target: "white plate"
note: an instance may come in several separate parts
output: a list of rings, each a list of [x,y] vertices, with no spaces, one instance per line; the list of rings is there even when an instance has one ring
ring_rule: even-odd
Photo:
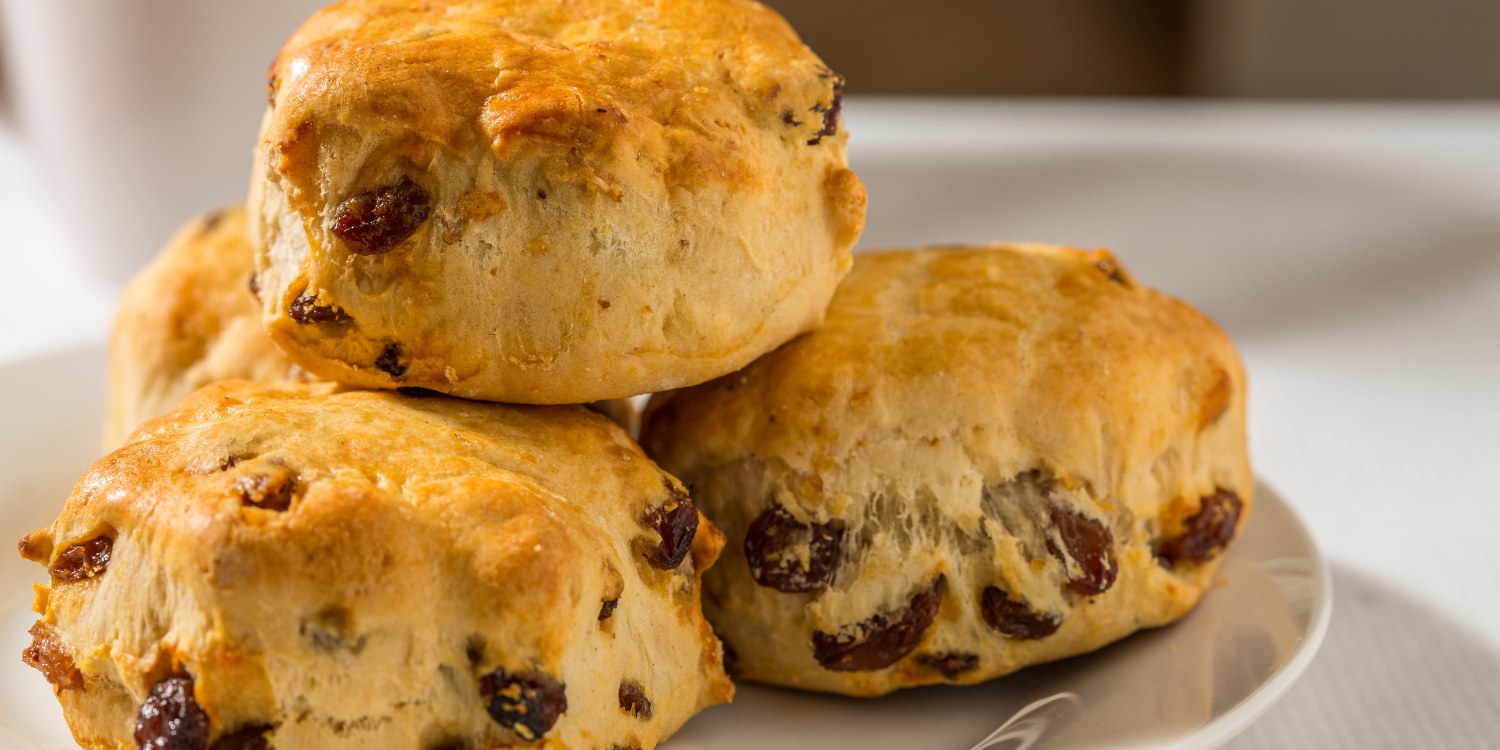
[[[707,710],[662,747],[671,750],[935,749],[1072,750],[1099,748],[1206,750],[1220,746],[1268,709],[1292,684],[1311,661],[1326,630],[1331,610],[1329,571],[1306,529],[1275,493],[1262,484],[1251,519],[1221,568],[1222,585],[1210,591],[1196,610],[1176,625],[1137,635],[1090,655],[1030,669],[980,686],[920,688],[869,701],[741,685],[735,703]],[[75,480],[100,454],[104,356],[99,348],[28,361],[0,370],[0,537],[15,539],[52,521]],[[47,683],[19,659],[31,622],[29,583],[40,580],[40,568],[13,555],[0,557],[0,748],[75,748]]]

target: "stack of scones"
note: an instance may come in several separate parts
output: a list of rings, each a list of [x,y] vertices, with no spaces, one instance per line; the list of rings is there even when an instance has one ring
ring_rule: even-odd
[[[319,12],[290,37],[273,66],[248,203],[192,220],[124,293],[111,345],[110,450],[79,482],[55,523],[20,540],[20,554],[48,569],[24,659],[47,677],[84,749],[481,750],[500,747],[647,750],[735,690],[728,677],[863,697],[930,683],[970,684],[1085,651],[1182,617],[1200,598],[1251,508],[1253,484],[1245,448],[1245,375],[1229,339],[1197,311],[1138,284],[1109,253],[1031,244],[850,253],[864,224],[865,190],[846,162],[840,79],[771,11],[749,0],[348,0]],[[639,437],[581,406],[653,393]]]

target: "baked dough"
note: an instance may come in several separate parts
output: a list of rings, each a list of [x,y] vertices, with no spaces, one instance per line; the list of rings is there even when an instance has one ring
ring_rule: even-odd
[[[270,73],[271,108],[264,121],[251,195],[267,331],[297,364],[325,379],[372,388],[418,386],[468,398],[523,403],[582,403],[691,385],[737,369],[820,321],[863,226],[865,190],[846,164],[840,77],[828,70],[776,13],[747,0],[436,0],[420,3],[350,0],[316,14],[288,40]]]
[[[650,455],[690,486],[703,511],[730,537],[725,560],[706,577],[705,611],[738,660],[730,672],[739,679],[864,696],[927,683],[976,683],[1030,665],[1097,649],[1142,627],[1160,626],[1183,616],[1210,585],[1220,556],[1251,508],[1253,485],[1245,437],[1245,374],[1230,340],[1214,324],[1184,303],[1138,285],[1111,255],[1042,244],[861,253],[832,303],[827,324],[732,375],[652,401],[642,441]]]
[[[581,407],[520,407],[371,391],[338,392],[333,384],[269,385],[229,380],[194,393],[172,414],[144,425],[123,448],[98,462],[81,480],[56,523],[21,540],[22,555],[49,567],[51,586],[39,586],[35,608],[41,616],[25,658],[52,680],[76,740],[87,750],[144,746],[169,750],[269,746],[281,750],[432,750],[521,746],[581,750],[652,747],[700,709],[731,698],[720,646],[699,608],[700,574],[716,557],[724,537],[697,513],[678,481],[659,470],[617,426]]]
[[[290,362],[265,334],[261,324],[259,303],[254,296],[254,252],[248,238],[246,216],[243,205],[215,210],[193,220],[179,230],[158,256],[125,287],[120,300],[109,345],[109,382],[106,427],[106,450],[118,449],[137,425],[166,413],[199,387],[225,379],[243,379],[264,382],[305,382],[313,378]]]

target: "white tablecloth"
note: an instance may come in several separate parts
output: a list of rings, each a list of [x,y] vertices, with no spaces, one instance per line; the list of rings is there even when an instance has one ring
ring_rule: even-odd
[[[858,100],[848,106],[852,163],[871,189],[871,215],[863,247],[928,242],[1030,239],[1112,247],[1142,281],[1188,298],[1221,321],[1242,347],[1251,375],[1252,450],[1258,472],[1298,509],[1334,564],[1335,617],[1323,652],[1298,687],[1230,748],[1500,748],[1500,106],[1235,105],[1190,103],[1012,103]],[[0,225],[6,228],[0,279],[0,364],[102,338],[116,293],[64,252],[56,225],[84,207],[36,195],[34,174],[15,139],[0,135]]]

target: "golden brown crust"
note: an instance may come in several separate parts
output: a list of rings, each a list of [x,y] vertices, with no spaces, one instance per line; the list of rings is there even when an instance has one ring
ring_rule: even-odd
[[[302,382],[312,379],[290,362],[265,334],[260,322],[260,304],[251,291],[255,252],[249,242],[245,210],[239,205],[209,212],[182,227],[152,263],[132,280],[121,296],[110,341],[110,380],[106,430],[106,449],[119,448],[137,425],[166,413],[183,398],[204,385],[226,379],[243,379],[264,382]]]
[[[503,727],[485,708],[498,674],[541,676],[560,684],[568,707],[544,735],[548,748],[651,747],[703,707],[728,700],[733,690],[719,665],[721,648],[698,607],[699,576],[717,555],[723,536],[704,520],[682,562],[671,570],[654,567],[643,553],[661,543],[649,514],[685,500],[679,484],[647,460],[629,437],[605,419],[576,407],[517,407],[381,392],[348,392],[330,384],[273,386],[231,381],[204,388],[171,414],[141,427],[126,446],[97,463],[80,482],[56,523],[27,537],[22,549],[54,570],[50,592],[38,599],[48,635],[63,648],[48,664],[75,664],[87,689],[59,694],[76,739],[88,748],[129,747],[136,715],[151,689],[173,674],[187,675],[215,738],[250,726],[266,726],[276,748],[397,748],[510,745],[528,733]],[[649,718],[622,712],[616,692],[625,679],[642,688],[654,707]],[[104,562],[78,553],[79,544],[108,537]]]
[[[272,69],[273,105],[265,121],[250,200],[268,294],[263,312],[270,335],[303,367],[324,377],[368,387],[420,386],[471,398],[531,403],[569,403],[623,397],[701,381],[731,371],[818,322],[864,223],[864,189],[847,168],[839,110],[841,83],[774,12],[747,0],[443,0],[409,3],[351,0],[314,15],[287,43]],[[351,220],[348,201],[398,195],[379,230]],[[309,304],[342,312],[318,323],[295,320]]]
[[[832,303],[825,326],[716,381],[653,398],[641,439],[649,454],[695,488],[695,498],[730,538],[724,561],[706,578],[705,609],[739,659],[736,676],[783,685],[864,695],[930,682],[977,682],[1031,664],[1092,650],[1142,627],[1166,624],[1187,612],[1210,583],[1222,547],[1213,535],[1238,529],[1254,498],[1245,440],[1245,372],[1228,337],[1188,305],[1139,286],[1108,253],[1035,245],[861,253]],[[848,639],[870,630],[871,615],[917,611],[915,595],[940,577],[944,582],[940,611],[917,645],[888,668],[840,672],[825,668],[814,656],[814,630]],[[796,577],[778,590],[753,578],[794,558],[793,572],[815,568],[806,561],[835,554],[806,540],[809,524],[836,538],[837,564],[818,586]],[[765,557],[766,541],[754,550],[761,573],[752,573],[745,537],[765,534],[773,521],[805,535],[780,558]],[[1109,556],[1091,558],[1087,537],[1107,528]],[[1009,637],[985,621],[985,612],[1011,618]],[[780,521],[768,516],[754,535],[750,525],[778,506],[790,514]],[[991,587],[1009,594],[1022,608],[983,595]]]

